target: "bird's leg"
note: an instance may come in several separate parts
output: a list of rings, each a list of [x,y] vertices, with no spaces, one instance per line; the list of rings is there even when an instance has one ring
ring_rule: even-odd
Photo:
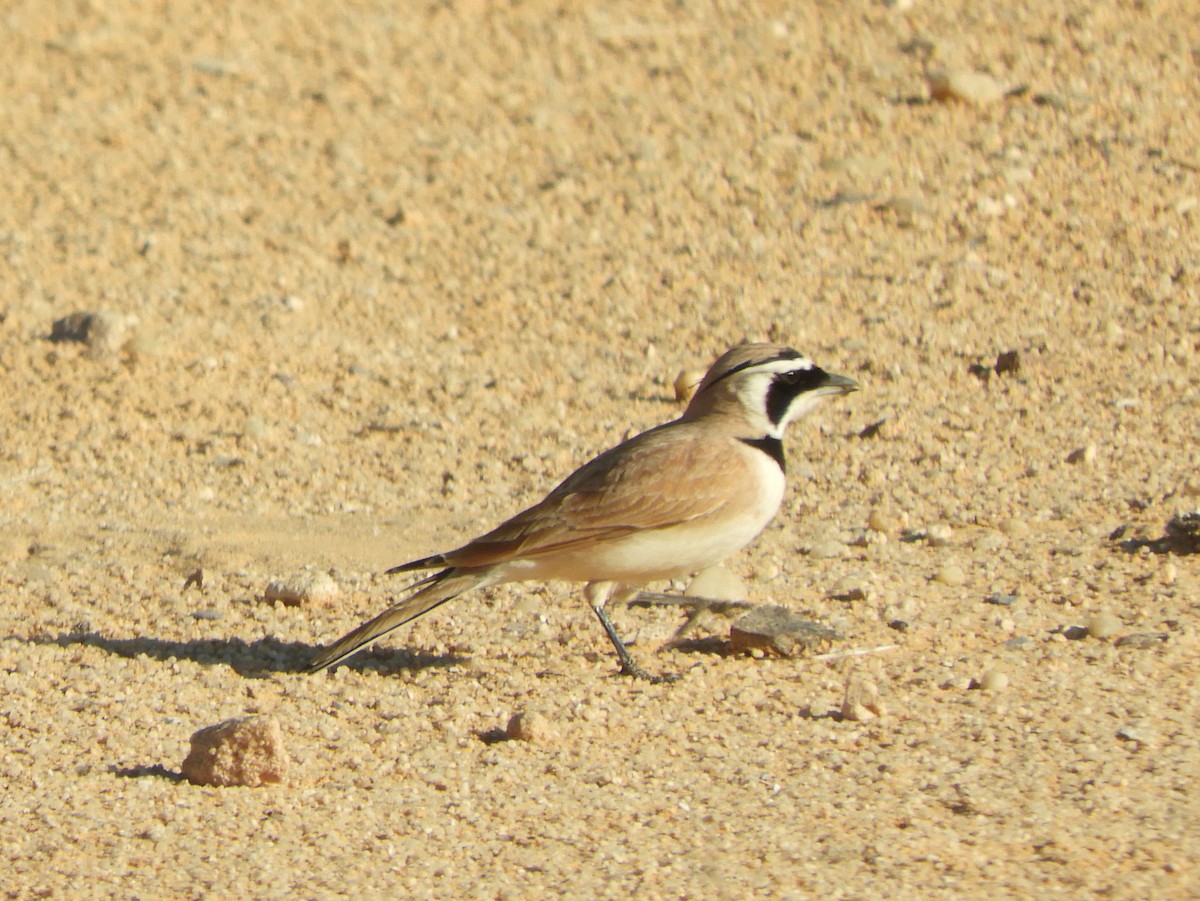
[[[588,583],[585,593],[616,652],[621,663],[622,673],[656,684],[675,682],[679,675],[657,676],[649,673],[634,661],[626,646],[617,633],[605,609],[604,605],[619,587],[612,582]]]

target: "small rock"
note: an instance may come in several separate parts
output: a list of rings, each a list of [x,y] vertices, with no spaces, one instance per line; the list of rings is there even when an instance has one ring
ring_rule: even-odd
[[[758,657],[767,652],[786,657],[795,656],[825,641],[840,639],[841,635],[829,628],[802,618],[786,608],[778,606],[762,606],[752,610],[733,623],[730,630],[729,647],[734,653],[749,653]]]
[[[998,531],[992,530],[987,530],[977,537],[973,545],[976,550],[987,552],[991,552],[1003,549],[1008,544],[1008,540],[1004,534]]]
[[[330,603],[340,595],[340,588],[328,573],[307,571],[287,579],[273,580],[265,587],[263,598],[267,601],[279,601],[289,606],[298,606],[305,603]]]
[[[265,422],[259,416],[251,416],[246,419],[243,428],[242,437],[253,442],[261,441],[267,435],[267,427]]]
[[[864,427],[857,433],[859,438],[864,439],[873,439],[881,436],[884,432],[884,428],[889,425],[889,418],[885,417],[871,423]],[[887,434],[890,437],[895,430],[889,427]]]
[[[558,731],[553,721],[540,712],[529,710],[515,712],[511,717],[505,729],[505,737],[509,740],[516,740],[537,743],[551,743],[559,737]]]
[[[879,205],[878,209],[892,212],[901,225],[911,225],[918,217],[927,213],[928,209],[922,198],[916,195],[908,195],[900,194],[891,197]]]
[[[1009,677],[1005,673],[995,670],[989,669],[983,673],[977,683],[977,688],[984,691],[995,692],[1001,691],[1007,688],[1010,683]]]
[[[1166,525],[1166,535],[1181,545],[1189,546],[1200,552],[1200,510],[1177,512]]]
[[[926,538],[929,543],[936,547],[943,547],[951,544],[953,535],[952,527],[949,524],[942,522],[929,525],[926,530]]]
[[[1086,631],[1091,637],[1099,639],[1107,639],[1116,635],[1121,629],[1123,625],[1119,619],[1110,612],[1103,611],[1092,615],[1087,622]]]
[[[1059,94],[1055,92],[1039,92],[1033,96],[1034,103],[1040,106],[1047,106],[1053,109],[1061,111],[1067,111],[1069,107],[1065,99]]]
[[[883,534],[893,534],[897,532],[899,528],[899,522],[897,518],[879,508],[873,508],[869,515],[867,523],[869,529],[875,532]]]
[[[1001,352],[998,356],[994,368],[997,375],[1016,374],[1020,372],[1021,364],[1019,351],[1013,350]]]
[[[1123,648],[1142,649],[1156,647],[1168,641],[1168,633],[1144,632],[1146,633],[1132,633],[1118,638],[1114,643],[1114,647]]]
[[[128,342],[131,322],[130,317],[108,311],[78,312],[55,321],[52,325],[50,340],[57,343],[76,342],[87,344],[89,357],[99,358],[120,352]]]
[[[966,580],[966,575],[962,568],[955,564],[947,564],[937,571],[934,577],[935,581],[951,587],[957,587],[963,585]]]
[[[22,535],[5,533],[0,535],[0,560],[7,560],[14,561],[28,558],[33,541],[29,537]]]
[[[822,559],[831,559],[844,556],[847,550],[846,545],[841,542],[834,539],[827,539],[829,540],[820,541],[811,546],[808,551],[809,555],[815,558]]]
[[[1153,729],[1140,724],[1129,724],[1119,728],[1116,733],[1118,738],[1127,741],[1136,743],[1139,747],[1152,747],[1157,740]]]
[[[868,590],[862,583],[861,578],[854,576],[847,576],[838,580],[830,590],[829,597],[844,601],[858,601],[865,600],[868,596]]]
[[[933,72],[925,75],[932,99],[942,102],[958,101],[978,106],[989,104],[1001,99],[1006,95],[1007,89],[992,77],[981,72],[960,70],[953,72]]]
[[[1071,464],[1081,464],[1089,466],[1095,462],[1098,452],[1095,443],[1090,443],[1084,447],[1074,450],[1067,456],[1066,461]]]
[[[182,773],[192,784],[214,786],[255,786],[285,782],[291,760],[284,746],[281,728],[276,718],[268,715],[232,719],[200,730],[192,735],[190,751],[182,765]]]
[[[877,716],[885,715],[886,710],[879,696],[878,686],[868,678],[855,674],[850,677],[847,683],[840,714],[844,720],[856,722],[865,722]]]
[[[988,596],[985,600],[988,604],[1008,607],[1012,605],[1017,599],[1017,595],[1013,594],[1005,594],[997,593]]]
[[[682,403],[688,402],[704,377],[704,373],[697,370],[681,370],[672,384],[676,401]]]
[[[684,593],[691,597],[702,597],[715,600],[732,602],[745,601],[748,596],[746,585],[739,576],[722,566],[718,565],[704,570],[697,574],[688,585]]]
[[[1005,204],[990,197],[985,196],[980,198],[975,205],[975,211],[982,216],[988,218],[996,218],[1001,216],[1008,211]]]
[[[1026,537],[1029,533],[1029,527],[1023,520],[1014,517],[1006,520],[1000,523],[1000,530],[1011,539]]]

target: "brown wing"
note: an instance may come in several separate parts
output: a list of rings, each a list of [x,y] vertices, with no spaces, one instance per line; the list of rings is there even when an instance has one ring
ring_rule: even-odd
[[[591,543],[615,539],[642,530],[665,528],[714,514],[728,501],[728,487],[720,491],[716,484],[721,462],[730,463],[732,455],[714,455],[711,442],[699,441],[691,424],[672,423],[639,435],[593,459],[553,490],[544,500],[464,546],[442,556],[447,566],[474,567],[555,553],[585,541]]]

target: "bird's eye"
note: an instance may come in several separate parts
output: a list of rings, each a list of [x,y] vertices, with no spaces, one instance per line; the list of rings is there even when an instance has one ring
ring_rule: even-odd
[[[798,383],[802,375],[802,370],[792,370],[780,374],[779,379],[785,384],[790,385],[794,385]]]

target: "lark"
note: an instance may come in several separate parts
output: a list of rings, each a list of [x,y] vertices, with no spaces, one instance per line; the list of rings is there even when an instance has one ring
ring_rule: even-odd
[[[655,682],[670,680],[651,675],[635,662],[605,612],[608,601],[631,600],[645,583],[686,576],[718,564],[755,540],[779,510],[785,491],[784,433],[790,423],[813,410],[822,400],[858,390],[855,380],[827,372],[794,349],[761,343],[736,346],[714,361],[680,418],[643,432],[590,460],[534,505],[458,548],[393,567],[388,574],[437,570],[412,586],[400,601],[321,651],[308,668],[314,672],[337,664],[383,636],[467,592],[509,582],[560,580],[585,583],[584,593],[616,651],[624,673]]]

